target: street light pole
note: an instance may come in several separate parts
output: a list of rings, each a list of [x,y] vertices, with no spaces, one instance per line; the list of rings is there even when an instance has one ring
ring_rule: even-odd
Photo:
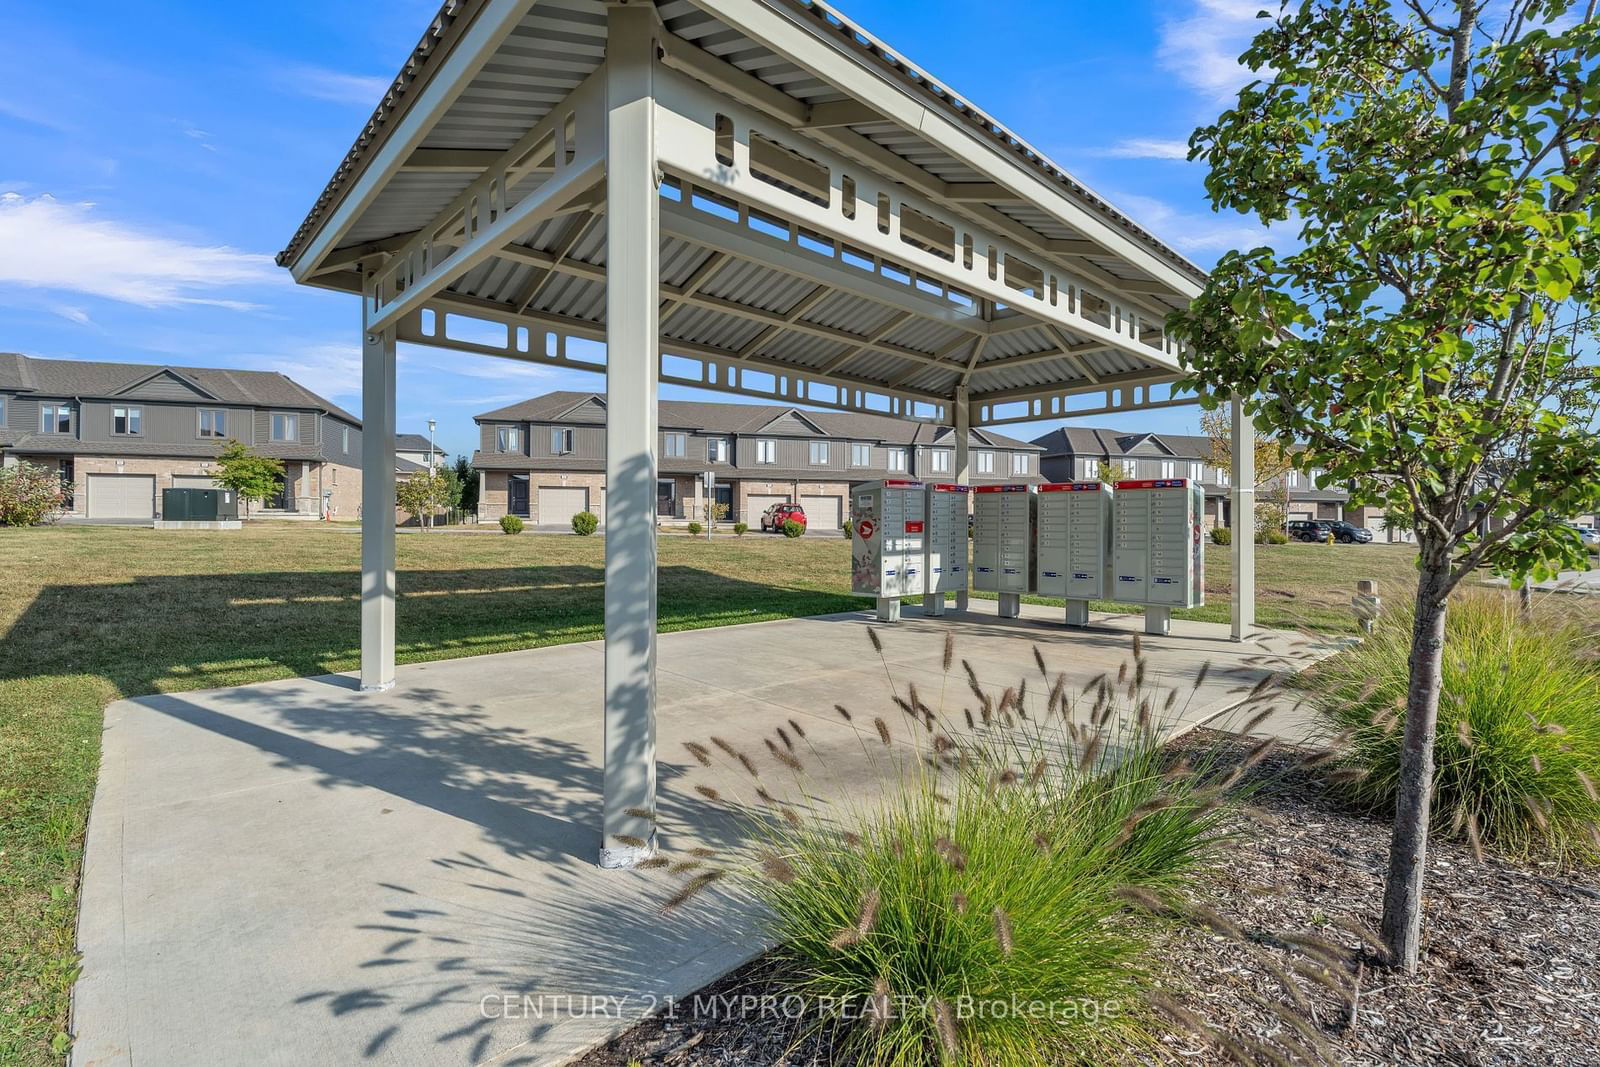
[[[436,469],[437,463],[437,459],[434,441],[436,426],[436,420],[430,418],[427,422],[429,433],[429,466],[430,472]]]

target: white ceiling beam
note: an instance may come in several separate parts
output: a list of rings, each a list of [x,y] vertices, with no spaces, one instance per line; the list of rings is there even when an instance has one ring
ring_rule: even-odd
[[[808,108],[803,126],[810,129],[815,129],[883,122],[883,117],[871,108],[854,100],[843,100],[816,104]]]
[[[410,154],[400,168],[404,172],[457,173],[480,173],[498,161],[501,155],[499,150],[461,149],[417,148]]]
[[[450,47],[442,62],[428,63],[425,69],[425,84],[407,91],[408,104],[401,115],[385,125],[389,132],[351,185],[339,192],[337,203],[289,266],[296,281],[304,281],[338,245],[348,231],[368,209],[439,119],[448,111],[477,71],[523,19],[535,0],[488,0],[474,12],[475,16]]]
[[[1023,197],[997,183],[989,182],[945,182],[943,195],[944,199],[953,203],[974,204],[1003,203],[1021,203],[1026,202]]]

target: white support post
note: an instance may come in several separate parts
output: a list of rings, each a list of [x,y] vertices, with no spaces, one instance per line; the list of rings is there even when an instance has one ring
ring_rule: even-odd
[[[363,332],[362,441],[362,499],[361,532],[362,560],[361,605],[361,690],[382,691],[395,685],[395,623],[396,597],[395,496],[396,352],[395,331]]]
[[[954,431],[956,438],[954,472],[956,483],[970,486],[970,465],[969,446],[971,410],[968,387],[964,385],[957,388],[953,401],[953,415]],[[964,612],[968,610],[970,582],[970,542],[968,542],[969,565],[966,569],[968,579],[956,594],[956,610]],[[972,508],[972,497],[967,493],[968,508]]]
[[[1255,624],[1255,436],[1252,419],[1244,408],[1242,398],[1236,394],[1231,398],[1232,440],[1231,556],[1233,573],[1231,615],[1231,636],[1233,641],[1242,641]]]
[[[612,2],[608,8],[606,67],[607,234],[608,238],[605,611],[604,799],[600,866],[608,868],[632,868],[655,852],[655,805],[657,560],[656,521],[659,276],[659,222],[655,125],[656,14],[653,4]]]
[[[486,472],[480,469],[477,473],[478,481],[478,491],[476,499],[476,521],[481,524],[484,521],[483,514],[486,486]]]

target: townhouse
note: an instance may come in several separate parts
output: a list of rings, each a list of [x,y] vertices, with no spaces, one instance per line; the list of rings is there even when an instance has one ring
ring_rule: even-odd
[[[756,524],[765,508],[780,501],[802,504],[813,529],[838,528],[845,518],[850,487],[860,482],[897,477],[937,480],[955,476],[953,430],[870,414],[816,411],[773,405],[662,400],[659,417],[657,511],[664,522],[704,519],[707,499],[704,474],[712,473],[711,499],[726,506],[729,520]],[[564,391],[549,393],[474,417],[481,437],[472,464],[480,473],[479,521],[495,521],[512,513],[542,526],[565,526],[576,512],[588,510],[604,519],[605,395]],[[972,431],[969,439],[971,478],[974,483],[1040,482],[1039,446],[988,431]]]
[[[287,516],[356,518],[361,500],[361,420],[277,372],[32,358],[16,353],[0,353],[0,463],[26,462],[53,468],[74,487],[67,513],[72,518],[143,522],[159,517],[162,489],[211,487],[214,461],[229,438],[240,440],[259,453],[284,461],[284,484],[265,510]]]

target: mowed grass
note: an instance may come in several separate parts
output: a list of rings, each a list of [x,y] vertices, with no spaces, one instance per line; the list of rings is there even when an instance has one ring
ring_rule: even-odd
[[[350,528],[265,524],[228,534],[91,527],[0,531],[0,950],[0,1065],[55,1063],[65,1050],[68,998],[77,967],[73,940],[82,841],[97,769],[102,709],[114,699],[353,669],[359,654],[359,535]],[[398,537],[397,657],[403,662],[443,659],[599,638],[603,629],[603,539],[439,532]],[[787,539],[754,534],[713,540],[661,537],[659,629],[669,631],[807,615],[860,607],[864,601],[849,594],[848,542],[838,538]],[[1351,630],[1348,602],[1356,577],[1377,578],[1386,596],[1404,597],[1411,581],[1413,553],[1407,547],[1292,545],[1258,551],[1258,621],[1263,625]],[[1231,578],[1226,550],[1208,545],[1208,606],[1182,615],[1223,622]]]

